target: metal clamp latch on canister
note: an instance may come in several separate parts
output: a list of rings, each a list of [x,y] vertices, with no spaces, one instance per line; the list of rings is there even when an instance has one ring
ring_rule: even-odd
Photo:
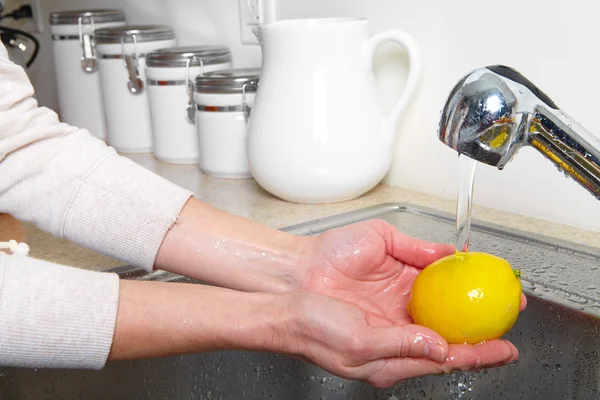
[[[94,40],[93,33],[95,30],[94,21],[92,17],[88,16],[78,17],[78,26],[79,38],[82,48],[81,66],[83,70],[87,73],[93,73],[97,71],[97,62],[94,50]],[[90,22],[87,23],[91,26],[91,33],[85,33],[83,27],[83,20],[86,19]]]
[[[142,93],[144,89],[144,85],[139,72],[139,55],[137,49],[137,38],[135,34],[131,35],[133,40],[134,50],[133,54],[125,54],[125,48],[124,37],[121,37],[121,50],[123,59],[128,72],[128,78],[127,87],[131,93],[137,95]]]

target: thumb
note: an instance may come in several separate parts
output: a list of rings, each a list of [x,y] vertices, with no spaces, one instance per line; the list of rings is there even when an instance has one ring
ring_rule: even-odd
[[[441,258],[456,253],[455,247],[451,245],[424,241],[401,232],[393,226],[389,224],[388,228],[390,233],[387,237],[386,243],[388,252],[394,258],[406,264],[419,268],[424,268],[434,262]]]
[[[440,363],[445,362],[448,356],[448,344],[440,335],[429,329],[418,325],[406,325],[402,326],[392,326],[375,328],[369,333],[367,341],[367,348],[370,348],[373,360],[387,358],[408,357],[417,359],[422,358],[428,359]]]

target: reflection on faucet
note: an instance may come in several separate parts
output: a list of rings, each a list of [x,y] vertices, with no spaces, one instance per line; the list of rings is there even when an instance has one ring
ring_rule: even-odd
[[[553,101],[522,75],[509,67],[501,66],[491,66],[473,71],[459,82],[451,92],[443,111],[439,128],[439,137],[442,142],[462,154],[479,161],[502,169],[512,158],[522,146],[529,145],[535,148],[556,165],[558,169],[574,179],[592,193],[596,198],[600,199],[600,140],[559,109]]]

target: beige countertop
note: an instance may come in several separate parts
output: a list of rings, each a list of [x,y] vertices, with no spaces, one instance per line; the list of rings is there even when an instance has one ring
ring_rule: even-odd
[[[128,156],[138,163],[179,185],[193,191],[197,198],[221,209],[256,221],[275,228],[279,228],[324,217],[383,203],[404,203],[455,213],[456,201],[452,199],[446,199],[388,185],[382,184],[360,198],[348,202],[319,205],[289,203],[278,199],[266,192],[253,180],[226,180],[213,178],[203,175],[196,166],[178,166],[158,162],[150,155]],[[32,256],[54,262],[88,269],[103,270],[122,265],[119,261],[83,248],[71,242],[57,239],[29,225],[25,225]],[[474,207],[473,218],[483,221],[594,247],[600,248],[600,234],[555,223],[480,207]]]

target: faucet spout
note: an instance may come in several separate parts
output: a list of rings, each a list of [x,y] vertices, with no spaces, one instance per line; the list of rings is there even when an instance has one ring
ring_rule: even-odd
[[[561,110],[553,101],[520,73],[509,67],[496,65],[478,69],[461,79],[451,92],[443,110],[438,134],[441,141],[458,152],[483,163],[502,169],[515,155],[521,147],[528,145],[536,149],[568,176],[573,178],[596,197],[600,200],[600,139],[588,131]]]

